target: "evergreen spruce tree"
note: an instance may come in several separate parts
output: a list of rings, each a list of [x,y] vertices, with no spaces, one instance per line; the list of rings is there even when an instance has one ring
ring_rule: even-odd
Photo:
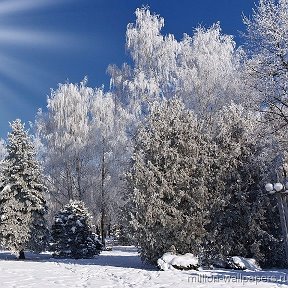
[[[63,210],[57,213],[55,217],[55,221],[52,227],[52,234],[51,232],[52,240],[51,249],[54,253],[54,257],[63,257],[79,259],[80,258],[90,258],[94,256],[99,254],[102,246],[95,237],[91,230],[91,217],[87,209],[82,201],[71,200],[70,203],[65,206]]]
[[[173,244],[176,248],[178,253],[184,253],[188,252],[198,254],[200,253],[205,232],[206,215],[208,191],[202,179],[208,166],[209,158],[205,158],[207,146],[205,136],[199,129],[200,124],[194,114],[186,109],[181,100],[167,100],[160,104],[155,103],[152,107],[151,112],[146,121],[139,130],[136,136],[136,145],[133,157],[134,161],[129,180],[131,187],[132,195],[130,196],[131,202],[127,204],[126,210],[130,210],[131,230],[136,242],[141,248],[141,258],[155,263]]]
[[[272,160],[275,156],[271,147],[271,139],[260,137],[259,128],[253,124],[261,122],[261,115],[246,109],[240,105],[232,104],[224,107],[214,116],[213,137],[216,152],[213,158],[213,166],[210,172],[210,178],[214,180],[210,185],[210,206],[209,213],[210,223],[206,226],[207,232],[207,240],[204,251],[213,258],[224,259],[228,256],[240,255],[244,257],[255,258],[262,266],[281,265],[281,251],[283,247],[280,240],[280,221],[277,212],[277,207],[274,199],[266,195],[263,188],[270,169]]]
[[[141,247],[141,254],[144,259],[154,262],[174,244],[178,253],[192,253],[209,258],[224,258],[237,255],[256,258],[260,263],[266,266],[275,264],[279,265],[282,246],[279,236],[280,229],[274,201],[270,201],[262,192],[269,166],[273,158],[270,148],[270,140],[261,139],[253,123],[260,120],[259,115],[245,110],[241,105],[231,104],[221,109],[209,123],[207,119],[201,121],[178,100],[169,100],[152,106],[151,112],[146,121],[139,129],[135,138],[135,148],[133,158],[133,165],[129,179],[131,195],[131,201],[126,204],[125,208],[129,215],[130,226],[128,232],[133,235],[134,241]],[[271,219],[277,219],[272,228]]]
[[[3,162],[3,171],[0,184],[0,233],[1,245],[9,250],[19,254],[19,259],[25,259],[24,249],[39,252],[43,250],[47,244],[48,232],[45,217],[47,210],[46,202],[44,198],[44,194],[47,188],[43,185],[40,168],[35,156],[35,150],[27,131],[25,131],[25,125],[21,123],[21,120],[17,119],[10,125],[12,129],[8,136],[7,155]]]

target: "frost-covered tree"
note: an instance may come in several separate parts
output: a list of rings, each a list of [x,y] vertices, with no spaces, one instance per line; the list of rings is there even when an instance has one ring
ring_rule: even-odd
[[[185,109],[183,103],[179,100],[169,100],[159,104],[155,103],[151,108],[151,112],[146,121],[139,129],[136,135],[133,165],[129,179],[131,187],[131,196],[132,202],[128,205],[127,209],[130,214],[130,223],[136,242],[140,246],[142,258],[154,262],[174,244],[179,253],[189,252],[194,253],[200,253],[205,230],[208,193],[206,185],[203,181],[203,176],[209,165],[209,161],[205,135],[201,132],[201,125],[194,114]]]
[[[233,103],[224,107],[214,115],[213,122],[208,117],[201,121],[178,100],[174,100],[152,105],[151,112],[136,134],[132,168],[130,176],[131,201],[125,208],[130,218],[130,232],[140,247],[142,258],[153,262],[173,244],[180,253],[191,252],[205,257],[206,260],[237,255],[256,258],[260,263],[267,266],[283,264],[281,254],[283,250],[276,201],[264,194],[263,187],[267,177],[272,176],[269,170],[276,154],[271,148],[272,140],[260,138],[259,129],[255,124],[261,120],[260,115]]]
[[[288,0],[260,0],[253,13],[251,18],[245,17],[244,22],[247,28],[246,39],[247,37],[247,48],[250,58],[247,65],[250,76],[250,85],[253,85],[258,91],[260,95],[260,100],[265,108],[264,110],[271,120],[275,120],[274,123],[279,128],[288,124],[288,100],[287,102],[288,77]]]
[[[78,259],[81,258],[91,258],[99,254],[102,246],[95,237],[95,234],[92,233],[91,226],[92,226],[91,219],[92,218],[90,214],[82,201],[72,200],[61,211],[56,214],[54,223],[52,226],[52,230],[51,234],[52,238],[52,242],[50,248],[53,253],[54,257],[65,257]]]
[[[87,187],[87,176],[86,170],[90,159],[88,153],[87,143],[89,136],[89,116],[90,98],[93,93],[93,89],[85,86],[87,81],[86,79],[78,85],[69,83],[59,84],[58,90],[52,90],[50,97],[48,99],[47,112],[39,112],[36,120],[37,132],[41,140],[44,147],[43,158],[45,165],[45,171],[49,176],[51,191],[58,202],[65,203],[71,199],[79,199],[84,200]]]
[[[216,153],[213,156],[213,165],[210,170],[210,175],[212,182],[209,186],[210,194],[210,223],[206,226],[207,232],[208,246],[206,251],[210,256],[223,258],[236,255],[255,258],[264,265],[273,265],[281,263],[281,253],[283,247],[281,241],[279,222],[275,223],[275,219],[279,219],[274,199],[270,199],[263,190],[264,183],[271,174],[269,170],[276,155],[271,148],[271,139],[265,139],[259,134],[260,128],[255,123],[261,123],[261,115],[246,109],[240,105],[230,104],[222,109],[215,115],[213,129],[213,140]]]
[[[113,91],[124,104],[129,106],[133,113],[146,114],[150,102],[164,98],[169,99],[176,96],[182,99],[187,107],[193,108],[196,113],[201,114],[219,107],[231,99],[238,102],[245,97],[242,78],[244,53],[242,49],[236,49],[236,45],[231,36],[223,34],[218,23],[207,29],[201,27],[197,28],[192,36],[185,34],[181,41],[177,41],[172,34],[162,36],[161,31],[164,25],[164,19],[157,15],[153,14],[146,8],[136,9],[136,23],[127,25],[126,40],[126,45],[132,59],[132,66],[124,64],[121,70],[114,66],[110,66],[111,82]]]
[[[126,133],[127,122],[129,118],[121,103],[116,102],[114,94],[106,93],[101,89],[86,87],[86,80],[79,84],[60,84],[58,89],[52,93],[48,101],[47,112],[40,112],[36,120],[37,138],[41,140],[42,146],[41,150],[46,173],[52,193],[51,202],[55,212],[70,199],[81,199],[89,207],[100,227],[103,242],[105,232],[110,224],[117,222],[118,209],[122,202],[121,194],[124,188],[123,176],[129,157],[130,145]]]
[[[281,129],[287,127],[288,121],[288,103],[287,99],[288,61],[288,1],[286,0],[260,0],[256,6],[251,17],[244,17],[244,22],[247,28],[246,36],[247,42],[246,48],[248,52],[249,58],[247,62],[248,84],[254,87],[258,93],[257,104],[265,116],[266,124],[266,130],[269,129],[275,134],[275,142],[278,141],[277,151],[281,160],[282,164],[287,165],[287,137],[285,129]],[[274,179],[283,180],[278,178],[273,177]]]
[[[0,237],[2,246],[16,253],[19,253],[19,258],[25,259],[24,250],[41,251],[44,249],[47,243],[48,231],[45,218],[47,210],[46,202],[44,198],[44,194],[47,188],[43,185],[43,180],[40,167],[35,157],[35,151],[30,138],[24,126],[19,119],[11,123],[11,127],[12,131],[8,134],[7,154],[3,163],[3,175],[0,185]]]
[[[176,59],[172,51],[169,55],[167,52],[168,45],[165,44],[164,38],[161,34],[161,29],[164,25],[164,19],[156,15],[152,15],[148,9],[144,8],[140,9],[136,9],[136,24],[128,24],[126,34],[126,45],[133,61],[134,67],[131,67],[126,64],[123,65],[123,69],[119,70],[115,67],[111,66],[109,70],[112,77],[111,82],[113,88],[122,102],[128,105],[133,113],[140,114],[147,111],[147,102],[161,98],[161,92],[160,81],[166,86],[170,81],[166,78],[171,76],[170,67],[174,65]],[[176,44],[178,43],[171,36],[170,40]]]
[[[185,101],[186,105],[191,108],[199,115],[207,117],[208,113],[219,110],[224,104],[228,103],[232,100],[239,103],[245,97],[245,90],[243,89],[241,78],[243,71],[242,62],[245,55],[241,49],[236,49],[236,44],[232,36],[223,33],[219,23],[215,23],[208,29],[201,27],[196,28],[192,36],[184,35],[183,39],[179,44],[180,48],[178,69],[177,73],[179,81],[182,85],[178,85],[177,94]]]
[[[91,183],[91,168],[90,164],[92,160],[89,149],[90,110],[90,99],[94,92],[93,88],[87,87],[87,80],[86,78],[79,84],[66,83],[59,85],[58,89],[52,90],[48,100],[47,110],[39,111],[36,118],[35,129],[35,140],[37,143],[39,156],[43,163],[46,183],[49,188],[49,221],[53,221],[54,214],[72,199],[80,199],[92,205],[91,196],[93,183]]]
[[[261,141],[257,137],[257,143],[252,142],[257,135],[256,128],[259,119],[254,119],[248,110],[246,118],[243,107],[233,104],[229,107],[230,100],[248,106],[247,95],[251,96],[254,90],[246,84],[244,66],[245,54],[242,49],[236,49],[236,45],[231,36],[223,34],[218,23],[207,29],[201,27],[197,28],[192,36],[184,35],[183,40],[177,42],[172,35],[164,36],[160,33],[165,21],[157,15],[152,15],[147,8],[136,9],[136,23],[127,26],[127,48],[131,55],[134,66],[123,65],[122,70],[110,67],[112,90],[126,104],[148,118],[137,133],[134,159],[130,182],[134,200],[125,207],[126,211],[131,210],[132,233],[139,237],[135,240],[140,243],[143,258],[155,261],[157,254],[173,245],[183,252],[199,252],[204,248],[203,235],[211,234],[209,240],[215,243],[217,219],[222,221],[217,229],[227,226],[227,238],[233,232],[236,237],[230,237],[231,241],[224,241],[223,247],[214,245],[213,249],[217,250],[219,254],[240,251],[246,242],[248,234],[255,240],[259,235],[261,229],[272,239],[267,229],[262,227],[263,220],[269,213],[264,213],[261,205],[254,205],[252,199],[257,202],[262,196],[261,187],[267,163],[263,160],[265,141],[260,146]],[[182,164],[186,162],[187,168],[171,176],[169,172],[173,165],[161,166],[169,162],[173,149],[177,151],[178,147],[169,146],[171,150],[163,148],[166,137],[165,133],[174,125],[169,122],[177,112],[167,110],[166,104],[160,103],[176,95],[185,103],[185,107],[195,112],[181,112],[194,115],[192,119],[177,123],[176,131],[191,128],[185,135],[187,144],[185,153],[181,150],[177,159]],[[180,236],[177,240],[167,227],[181,225],[186,227],[180,215],[197,213],[199,206],[195,209],[192,204],[197,194],[189,195],[197,188],[205,194],[208,210],[203,209],[201,218],[203,230],[202,236],[197,237],[198,244],[192,243],[193,235],[201,230],[195,228],[196,232],[188,229],[174,228]],[[177,182],[175,179],[189,175],[182,197],[175,193],[173,197],[175,202],[180,201],[182,207],[177,207],[173,221],[168,216],[165,223],[162,219],[169,209],[164,207],[160,190],[166,175],[170,176],[169,180]],[[244,233],[242,238],[238,235],[240,230],[233,231],[223,222],[231,220],[232,210],[236,219],[244,211],[250,218],[253,228],[258,227],[257,233],[253,237],[249,233]],[[259,259],[266,253],[257,251],[260,241],[252,248],[245,247],[245,253],[253,250]],[[237,194],[242,189],[247,202],[240,203]],[[155,114],[154,101],[164,110]],[[192,176],[183,172],[189,169],[198,171]],[[177,132],[169,137],[169,143],[174,143],[173,135],[177,140]],[[189,238],[190,244],[183,244],[184,235]],[[219,213],[223,207],[230,207],[226,213]],[[189,198],[184,205],[180,200],[185,197]],[[200,140],[190,141],[197,134]],[[276,233],[274,244],[279,242]],[[157,117],[161,118],[162,124],[156,121]],[[252,194],[256,187],[259,194]],[[194,155],[192,160],[186,155]],[[187,222],[194,221],[191,216]],[[225,103],[229,108],[222,108]],[[212,211],[219,211],[212,216]],[[246,141],[248,133],[251,138]],[[161,239],[167,240],[164,245]],[[167,183],[165,191],[169,191]],[[148,216],[142,216],[148,211]],[[230,246],[234,248],[228,252]],[[173,202],[170,208],[175,207]],[[223,138],[220,142],[220,134]],[[230,204],[230,200],[236,205]],[[251,160],[255,158],[255,163]]]
[[[114,97],[111,93],[104,93],[102,89],[96,90],[92,100],[91,111],[90,142],[95,172],[93,176],[95,180],[93,186],[95,202],[100,209],[100,228],[102,241],[104,245],[105,235],[109,224],[115,224],[118,219],[119,209],[124,201],[123,196],[123,192],[125,188],[123,177],[128,165],[131,152],[130,142],[126,134],[127,123],[129,116],[123,108],[115,102]]]

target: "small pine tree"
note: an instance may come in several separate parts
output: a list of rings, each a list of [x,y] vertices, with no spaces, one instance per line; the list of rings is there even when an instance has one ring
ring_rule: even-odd
[[[7,249],[19,254],[19,259],[25,259],[24,250],[29,250],[37,252],[43,251],[47,243],[48,237],[48,231],[45,218],[47,210],[46,202],[43,195],[47,188],[42,183],[41,170],[35,156],[35,149],[23,123],[18,119],[11,123],[12,132],[8,133],[7,155],[3,162],[3,171],[0,183],[0,233],[1,245]]]
[[[75,201],[71,200],[70,203],[65,206],[63,210],[57,213],[55,217],[55,221],[52,227],[52,232],[51,234],[52,238],[51,251],[54,252],[54,257],[63,257],[79,259],[80,258],[90,258],[100,253],[102,246],[98,241],[93,234],[91,230],[91,217],[88,211],[83,202],[79,201]]]

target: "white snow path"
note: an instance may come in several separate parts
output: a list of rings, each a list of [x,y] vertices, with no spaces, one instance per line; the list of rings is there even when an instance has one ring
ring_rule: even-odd
[[[207,287],[228,287],[232,288],[241,287],[284,287],[288,288],[288,270],[262,271],[253,272],[249,271],[216,270],[194,271],[160,271],[148,265],[143,264],[137,254],[136,248],[132,247],[119,246],[113,248],[113,251],[106,251],[94,259],[76,260],[61,259],[56,260],[51,258],[49,254],[37,256],[32,254],[28,255],[28,259],[24,261],[19,261],[6,252],[0,252],[0,287],[6,288],[28,288],[50,288],[59,287],[72,288],[76,287],[125,288],[179,288],[194,287],[198,288]]]

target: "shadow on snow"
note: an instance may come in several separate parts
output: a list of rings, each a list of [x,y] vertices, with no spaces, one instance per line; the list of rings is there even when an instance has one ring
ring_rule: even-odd
[[[140,257],[137,254],[137,248],[132,246],[115,246],[112,251],[104,251],[99,255],[93,258],[85,259],[56,258],[52,257],[51,253],[45,252],[40,254],[29,252],[25,252],[26,260],[19,260],[16,255],[6,251],[0,251],[0,260],[12,261],[35,262],[52,262],[65,264],[80,265],[87,265],[108,266],[126,268],[140,269],[145,270],[159,270],[155,266],[142,262]]]
[[[29,252],[25,252],[26,258],[25,260],[18,260],[16,256],[6,251],[0,251],[0,260],[32,262],[48,262],[60,264],[77,265],[90,265],[137,269],[153,271],[159,271],[159,269],[152,265],[142,262],[140,258],[137,254],[137,248],[130,246],[114,246],[112,251],[103,251],[100,255],[90,259],[81,259],[53,258],[50,253],[45,253],[37,254]],[[237,283],[246,284],[252,283],[261,285],[261,283],[269,283],[279,285],[284,285],[288,286],[288,270],[275,270],[277,269],[254,271],[228,270],[221,270],[184,271],[182,272],[188,276],[188,280],[191,284],[193,283],[206,284],[219,282],[229,284]]]

